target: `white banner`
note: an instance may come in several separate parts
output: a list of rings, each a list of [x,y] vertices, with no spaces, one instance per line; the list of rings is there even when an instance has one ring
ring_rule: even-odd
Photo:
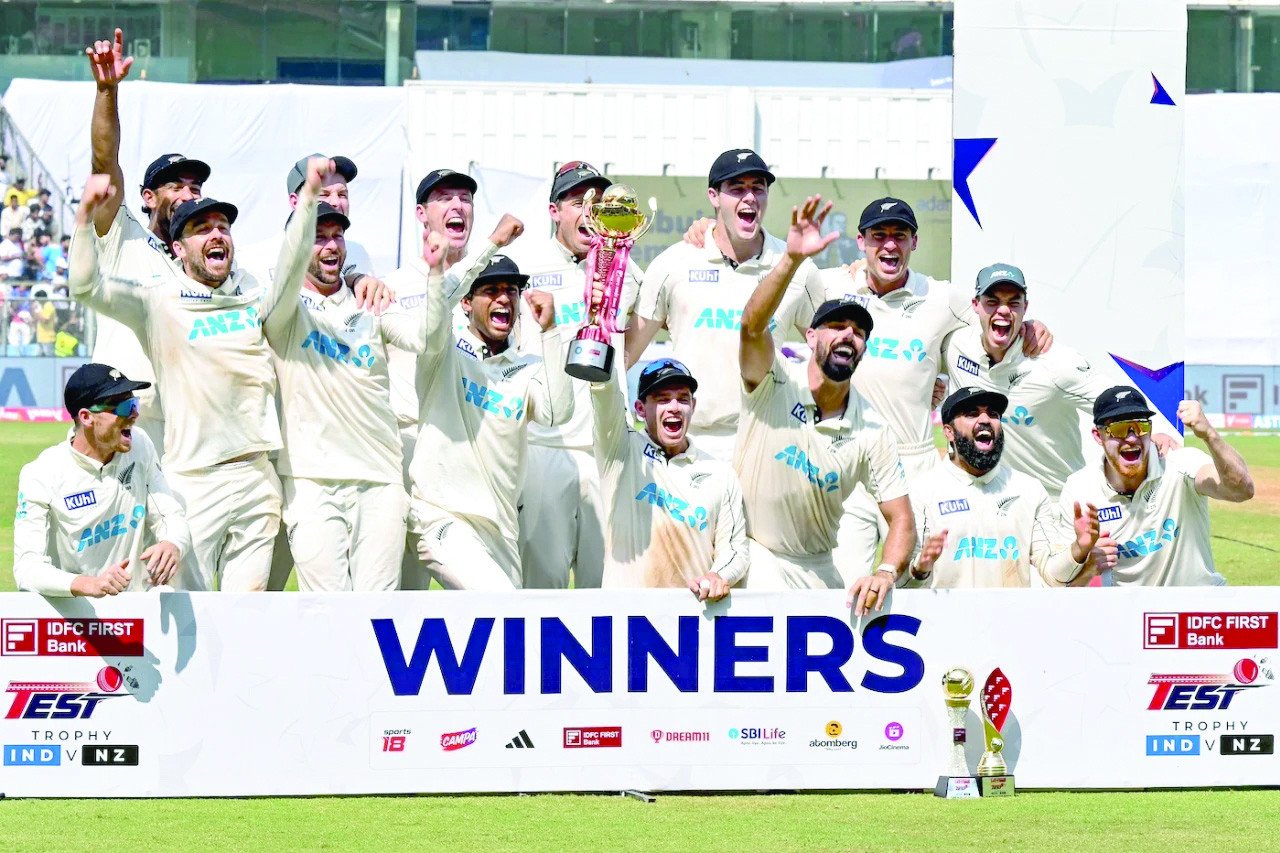
[[[981,694],[987,676],[999,667],[1013,690],[1003,751],[1020,788],[1127,788],[1280,784],[1273,739],[1280,726],[1280,692],[1274,681],[1280,589],[1176,589],[896,592],[887,613],[852,621],[841,592],[736,593],[706,609],[676,591],[230,595],[172,594],[54,602],[26,594],[0,595],[0,676],[4,683],[1,793],[10,796],[184,796],[462,792],[931,788],[945,766],[951,739],[940,684],[943,671],[962,665],[976,677],[967,726],[970,771],[982,752]]]

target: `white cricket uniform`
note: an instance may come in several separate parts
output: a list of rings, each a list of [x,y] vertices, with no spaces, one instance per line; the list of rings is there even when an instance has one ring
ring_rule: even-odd
[[[418,361],[417,387],[421,390],[420,429],[411,466],[410,526],[418,538],[418,550],[429,571],[447,588],[488,590],[520,588],[522,583],[518,549],[518,500],[524,477],[528,425],[531,420],[549,426],[568,420],[572,412],[573,394],[563,369],[561,332],[555,327],[540,334],[526,351],[514,346],[494,355],[472,334],[453,335],[444,278],[432,276],[428,283],[426,349]]]
[[[1075,578],[1084,565],[1075,563],[1070,548],[1075,538],[1073,528],[1038,481],[1001,463],[982,476],[974,477],[950,461],[939,464],[910,483],[910,494],[917,527],[917,553],[928,537],[946,529],[949,536],[928,580],[916,581],[907,572],[905,585],[944,588],[1063,586]]]
[[[824,270],[822,276],[826,299],[853,297],[868,310],[875,324],[863,357],[854,374],[851,382],[896,440],[909,487],[915,477],[938,465],[939,457],[933,442],[933,429],[930,417],[934,384],[943,368],[942,348],[945,336],[977,319],[972,310],[970,292],[951,283],[910,270],[904,285],[880,296],[869,285],[865,269],[852,276],[845,267]],[[871,496],[859,487],[846,501],[846,518],[841,522],[836,556],[838,565],[861,565],[874,560],[877,546],[887,527]]]
[[[134,426],[146,432],[162,457],[164,448],[164,417],[156,382],[156,373],[135,332],[126,325],[98,311],[95,316],[95,337],[92,357],[93,361],[115,367],[132,380],[152,382],[152,387],[134,392],[139,401],[139,414]],[[168,253],[160,238],[138,221],[126,205],[122,204],[105,239],[113,239],[118,247],[110,257],[104,256],[99,259],[99,275],[143,281],[166,272],[182,275],[182,268]]]
[[[1075,503],[1092,503],[1098,509],[1101,532],[1108,533],[1118,546],[1117,564],[1103,585],[1178,586],[1219,586],[1228,583],[1216,570],[1212,551],[1208,499],[1194,488],[1197,472],[1214,461],[1206,452],[1192,448],[1172,449],[1162,461],[1153,447],[1149,450],[1148,475],[1132,496],[1120,495],[1104,476],[1102,462],[1076,472],[1067,479],[1060,498],[1063,511],[1073,511]]]
[[[529,426],[529,453],[520,506],[520,548],[525,588],[568,588],[572,568],[575,588],[599,588],[604,558],[604,536],[599,477],[592,450],[592,422],[589,383],[573,379],[574,411],[568,422],[555,427]],[[539,242],[529,242],[524,251],[509,253],[522,272],[530,276],[529,287],[551,293],[565,351],[558,356],[563,363],[577,333],[589,320],[583,299],[587,274],[585,260],[580,261],[555,237]],[[638,296],[642,275],[636,263],[629,261],[624,278],[618,326],[625,326]],[[528,304],[522,301],[518,337],[538,328]],[[614,338],[615,359],[623,359],[625,335],[619,333]],[[527,241],[516,241],[514,249]]]
[[[750,566],[742,492],[732,466],[690,445],[687,451],[669,459],[648,436],[631,428],[625,407],[626,395],[619,382],[591,383],[595,446],[605,510],[605,558],[602,586],[606,588],[684,588],[691,581],[713,570],[732,586],[742,580]]]
[[[407,493],[412,494],[410,467],[419,430],[420,393],[416,385],[418,353],[389,344],[387,348],[392,407],[400,433],[403,483]],[[405,311],[415,312],[425,301],[430,270],[421,256],[414,256],[383,279],[395,294],[398,306]],[[449,267],[444,285],[446,299],[451,308],[456,307],[469,290],[470,284],[499,249],[495,244],[486,243],[484,248]],[[426,590],[431,579],[423,568],[416,536],[410,524],[402,559],[402,589]],[[460,279],[456,274],[459,270],[464,274]],[[451,321],[456,328],[456,316]]]
[[[761,254],[735,266],[724,257],[714,240],[714,225],[708,228],[702,249],[683,242],[672,245],[654,259],[645,274],[636,309],[637,315],[662,324],[670,331],[674,357],[682,361],[699,381],[698,403],[689,434],[698,440],[700,452],[709,453],[727,462],[731,461],[740,407],[738,354],[743,310],[760,281],[780,262],[786,251],[786,242],[766,233]],[[800,266],[785,293],[771,328],[779,340],[802,340],[817,308],[824,300],[821,274],[808,258]]]
[[[130,591],[151,588],[145,565],[138,558],[149,545],[165,540],[175,545],[183,559],[191,552],[191,537],[181,504],[171,491],[160,468],[157,454],[146,432],[134,431],[131,451],[116,454],[104,465],[74,449],[68,439],[47,449],[21,469],[14,527],[14,575],[18,589],[55,597],[70,597],[72,581],[79,575],[97,576],[113,565],[129,559]]]
[[[754,548],[746,586],[752,589],[845,588],[848,578],[871,574],[871,562],[838,571],[832,555],[845,500],[860,482],[878,504],[907,494],[907,486],[895,444],[885,429],[864,426],[859,395],[851,392],[847,409],[840,417],[816,421],[818,410],[809,388],[807,363],[796,364],[776,352],[771,370],[753,391],[743,390],[742,417],[734,462],[745,500],[748,537],[761,547]]]
[[[134,331],[157,372],[159,392],[167,414],[164,462],[169,482],[184,504],[192,533],[194,561],[184,563],[193,569],[183,582],[187,589],[211,589],[219,577],[224,591],[265,590],[269,576],[272,547],[280,522],[280,485],[265,454],[282,446],[275,404],[276,377],[262,325],[282,299],[295,299],[315,231],[315,202],[301,206],[290,222],[277,268],[281,273],[278,286],[261,280],[239,267],[218,288],[210,288],[166,267],[140,271],[120,268],[121,229],[114,226],[104,238],[98,238],[90,227],[78,228],[72,244],[71,292],[79,301],[124,323]],[[125,274],[95,275],[99,256],[105,269],[116,269]]]
[[[283,445],[276,462],[284,494],[284,519],[302,591],[375,591],[399,589],[408,502],[401,471],[401,445],[394,414],[391,410],[386,344],[392,342],[406,350],[422,350],[426,326],[418,312],[411,314],[395,306],[380,316],[356,308],[355,296],[343,285],[329,296],[305,289],[295,305],[280,305],[264,326],[273,354],[280,392]]]

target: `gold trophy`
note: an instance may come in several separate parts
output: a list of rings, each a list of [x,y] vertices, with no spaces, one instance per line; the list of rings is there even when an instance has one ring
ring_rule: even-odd
[[[952,799],[976,798],[980,796],[977,778],[969,775],[965,751],[966,733],[966,717],[974,684],[972,673],[962,667],[955,667],[944,673],[942,681],[948,718],[952,731],[952,742],[947,773],[939,777],[934,792],[936,796]]]
[[[615,352],[611,342],[614,335],[623,329],[618,324],[622,292],[628,258],[634,242],[646,233],[656,217],[656,199],[649,198],[649,215],[640,211],[635,189],[625,184],[615,183],[605,189],[598,204],[593,202],[597,190],[590,188],[583,196],[583,223],[593,237],[586,261],[586,287],[585,298],[588,320],[570,344],[565,369],[570,376],[590,382],[603,382],[610,379]],[[600,305],[592,310],[593,281],[597,276],[603,283],[603,297]]]
[[[1010,712],[1012,695],[1009,680],[997,667],[990,674],[985,682],[982,699],[986,749],[979,762],[977,770],[982,796],[1011,796],[1015,794],[1014,776],[1008,773],[1008,768],[1003,756],[1004,741],[1001,732]]]

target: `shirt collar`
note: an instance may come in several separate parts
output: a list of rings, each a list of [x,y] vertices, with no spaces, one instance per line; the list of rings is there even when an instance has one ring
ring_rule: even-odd
[[[466,342],[480,358],[483,362],[493,360],[497,361],[504,360],[511,361],[517,357],[517,348],[513,342],[509,342],[508,348],[500,353],[492,353],[483,341],[473,334],[469,326],[458,332],[458,337]]]
[[[853,293],[871,295],[884,300],[923,296],[927,294],[929,281],[927,277],[909,268],[906,281],[902,286],[882,296],[872,289],[869,282],[869,277],[865,269],[861,269],[854,277]]]
[[[979,476],[972,475],[948,458],[940,463],[952,478],[967,485],[987,485],[997,479],[1005,470],[1005,466],[1000,463],[984,474]]]
[[[1105,471],[1105,458],[1095,470],[1095,474],[1104,494],[1108,495],[1110,499],[1135,499],[1147,489],[1148,485],[1158,482],[1163,476],[1164,464],[1153,444],[1149,453],[1147,474],[1132,495],[1124,495],[1115,488],[1107,477]]]
[[[754,265],[767,266],[771,269],[779,252],[779,241],[762,228],[764,238],[761,251],[755,256],[745,260],[735,266],[721,251],[714,237],[716,224],[712,223],[705,232],[703,254],[708,261],[741,271]]]
[[[122,454],[118,453],[114,454],[108,463],[100,463],[95,459],[79,451],[73,446],[69,439],[65,445],[74,464],[95,476],[99,476],[110,466],[119,460]]]
[[[301,291],[302,298],[311,306],[325,308],[333,307],[340,308],[350,301],[354,301],[354,296],[344,284],[331,295],[325,295],[304,286]]]

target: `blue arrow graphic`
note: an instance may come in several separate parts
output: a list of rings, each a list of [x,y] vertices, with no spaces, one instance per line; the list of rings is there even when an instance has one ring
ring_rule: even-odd
[[[980,228],[982,227],[968,184],[969,177],[997,141],[997,138],[958,138],[954,140],[953,159],[953,183],[955,191]]]
[[[1178,404],[1184,398],[1185,388],[1185,371],[1184,362],[1177,362],[1158,369],[1147,368],[1135,362],[1110,354],[1135,385],[1158,411],[1183,434],[1183,426],[1177,417]]]
[[[1176,104],[1156,76],[1152,72],[1153,92],[1150,102],[1152,104],[1176,106]]]

